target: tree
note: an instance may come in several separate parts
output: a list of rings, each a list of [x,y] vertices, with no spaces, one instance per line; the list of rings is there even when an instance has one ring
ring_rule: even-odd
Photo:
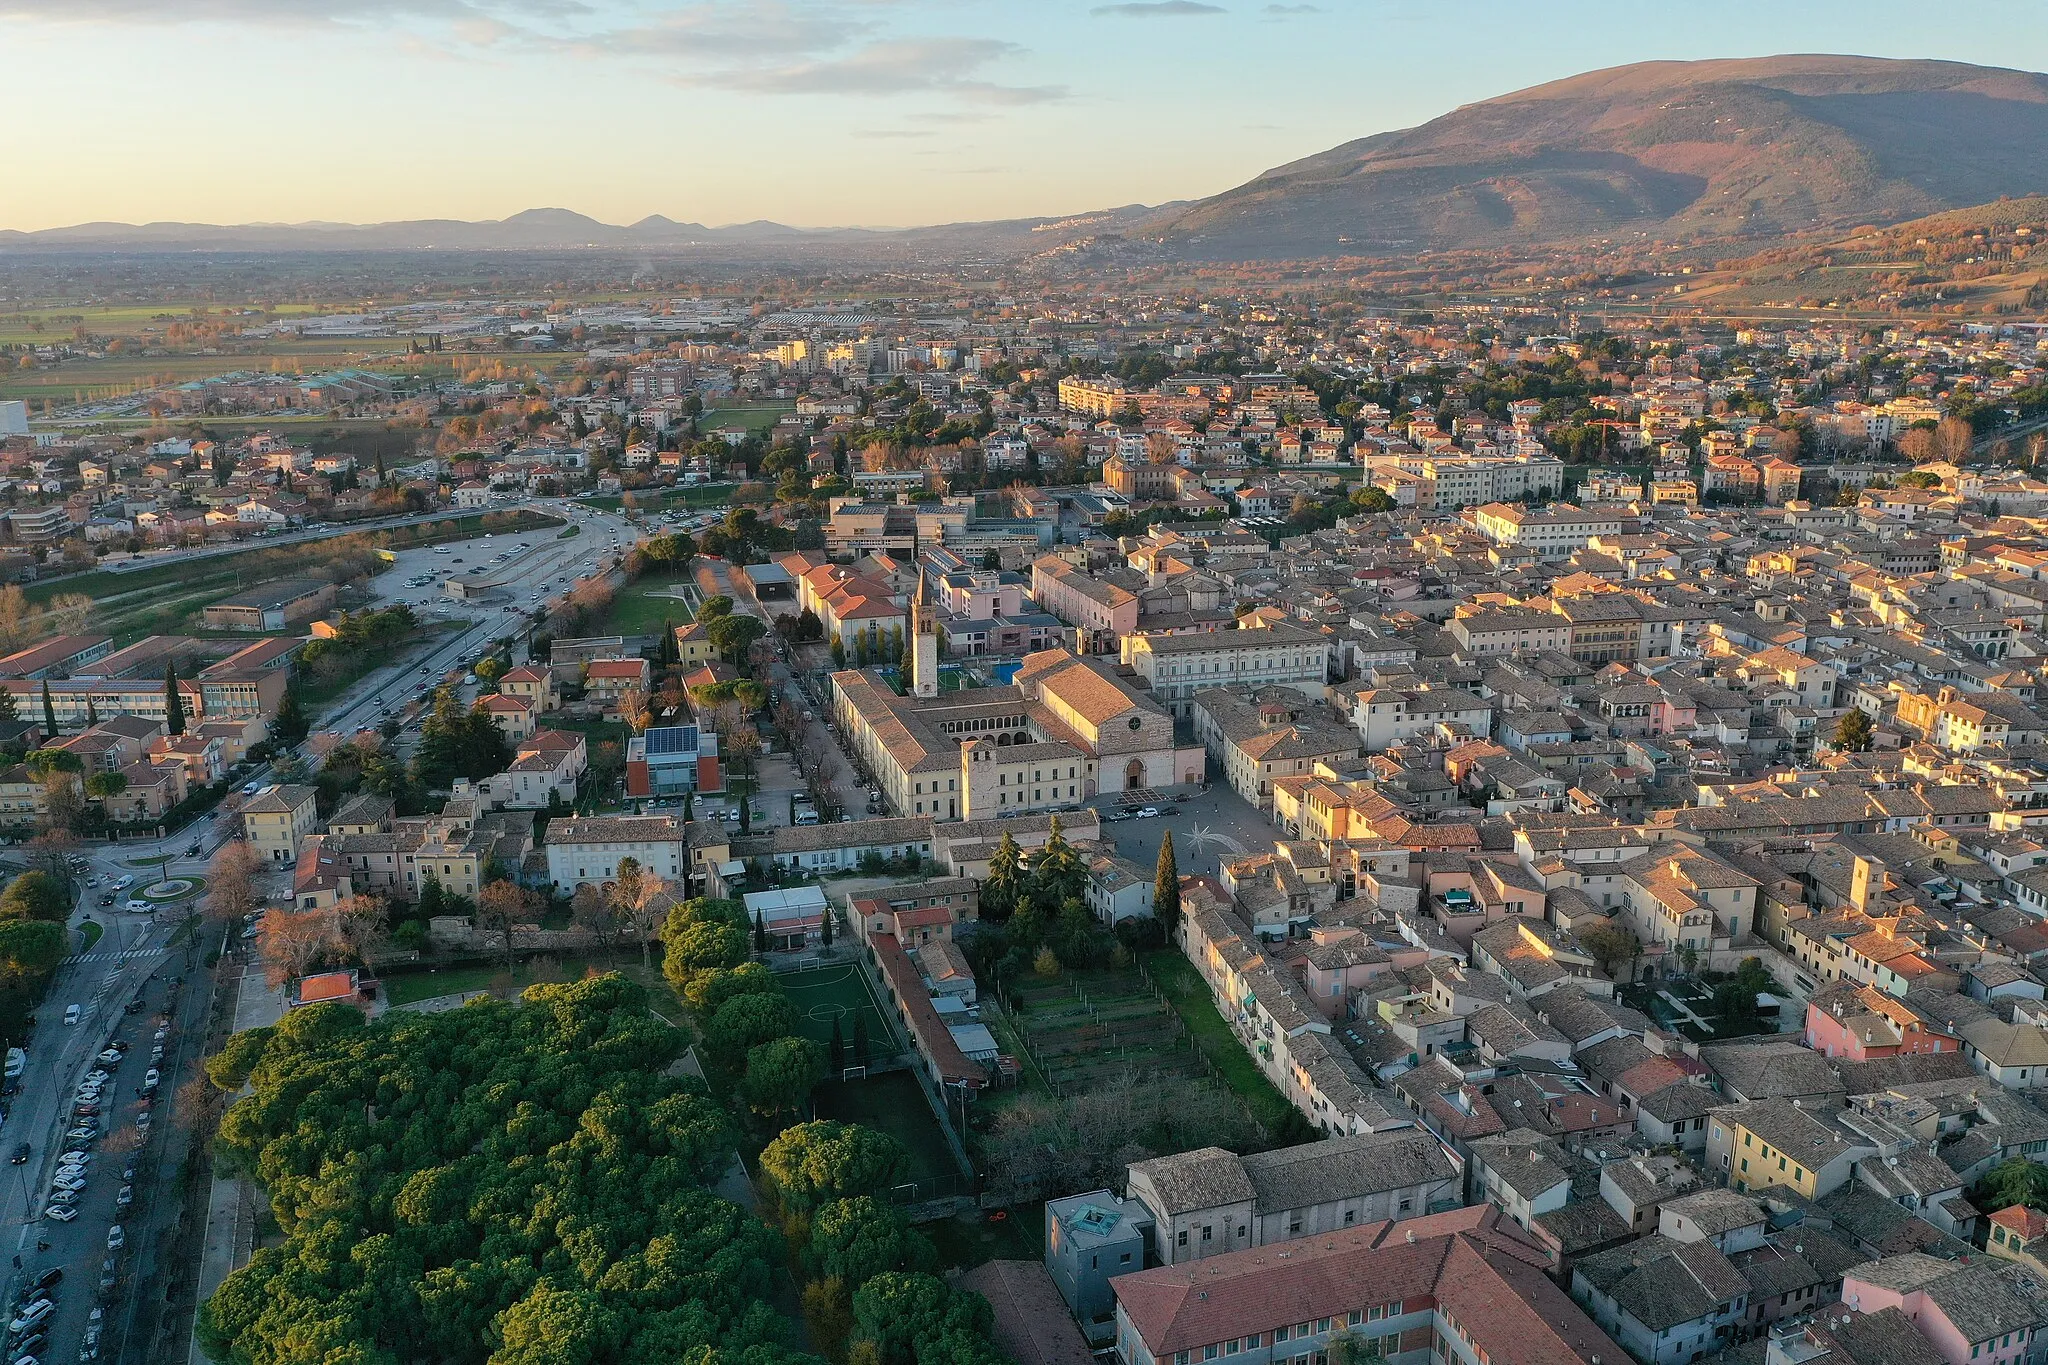
[[[846,1047],[839,1018],[835,1016],[832,1022],[832,1029],[827,1052],[828,1075],[835,1076],[843,1075]]]
[[[1065,840],[1060,819],[1056,814],[1051,819],[1046,842],[1034,855],[1029,882],[1029,899],[1042,910],[1054,914],[1070,900],[1081,900],[1085,893],[1089,874],[1077,851]]]
[[[765,955],[768,951],[768,938],[764,920],[761,912],[757,910],[754,917],[753,928],[754,951],[758,955]]]
[[[2048,1167],[2022,1156],[2014,1156],[1985,1173],[1972,1195],[1972,1202],[1981,1208],[1995,1211],[2017,1205],[2048,1210]]]
[[[741,1070],[751,1049],[763,1043],[795,1034],[798,1021],[797,1010],[784,992],[744,994],[727,1001],[702,1025],[704,1048],[714,1062],[733,1072]]]
[[[705,627],[707,639],[727,660],[736,664],[745,659],[749,647],[768,632],[766,624],[758,618],[750,615],[725,615],[713,619]]]
[[[537,893],[508,879],[501,878],[486,883],[478,893],[475,918],[479,927],[500,935],[505,972],[517,971],[516,935],[533,925],[539,918],[541,899]]]
[[[828,1201],[863,1195],[878,1195],[901,1183],[908,1171],[909,1153],[895,1138],[874,1130],[829,1120],[819,1120],[788,1127],[763,1149],[758,1168],[784,1213],[807,1217]]]
[[[205,912],[210,919],[225,925],[238,923],[261,908],[263,900],[257,879],[263,866],[260,854],[245,839],[237,838],[224,843],[216,853],[209,866]]]
[[[598,940],[607,953],[615,950],[623,919],[613,901],[599,886],[587,883],[576,888],[570,900],[571,922]]]
[[[704,599],[697,612],[696,619],[701,624],[707,624],[711,621],[731,614],[734,608],[734,601],[729,595],[719,594]]]
[[[125,775],[119,772],[106,771],[93,774],[85,783],[85,790],[88,796],[101,799],[117,796],[125,792],[129,784]]]
[[[1874,738],[1874,727],[1869,715],[1859,708],[1851,708],[1839,718],[1834,731],[1833,742],[1838,749],[1854,753],[1866,752],[1870,748]]]
[[[1155,875],[1153,914],[1170,935],[1176,930],[1181,913],[1179,876],[1172,833],[1170,829],[1163,834]]]
[[[851,1291],[877,1276],[890,1271],[928,1270],[935,1257],[931,1242],[912,1229],[902,1214],[868,1195],[826,1202],[814,1215],[804,1261],[813,1275],[837,1278]]]
[[[181,736],[185,730],[186,721],[183,698],[176,672],[174,661],[167,661],[164,675],[166,730],[171,737]]]
[[[335,934],[338,945],[363,966],[370,966],[391,940],[389,906],[383,897],[369,894],[356,894],[338,901],[334,908]]]
[[[266,982],[275,990],[301,978],[315,965],[322,961],[335,946],[333,918],[327,910],[297,911],[272,908],[264,914],[260,926],[258,942],[264,962]]]
[[[0,921],[29,920],[62,924],[68,919],[72,906],[72,898],[65,886],[43,871],[31,870],[16,876],[0,894]]]
[[[696,974],[682,992],[685,1003],[701,1021],[709,1018],[730,1000],[749,994],[782,995],[784,990],[769,968],[759,962],[746,962],[734,968],[705,970]]]
[[[829,901],[822,916],[821,933],[821,947],[828,948],[833,947],[835,930],[835,912]]]
[[[877,1365],[927,1365],[971,1347],[968,1342],[986,1342],[994,1322],[988,1303],[976,1293],[956,1291],[932,1275],[915,1272],[885,1272],[875,1276],[853,1294],[854,1343],[872,1345]],[[978,1359],[1000,1361],[1001,1355],[990,1349]]]
[[[675,904],[668,912],[661,933],[664,949],[663,973],[667,980],[679,990],[686,990],[697,973],[707,970],[736,968],[748,959],[744,909],[738,902],[722,902],[699,898]],[[736,916],[721,907],[731,907]]]
[[[12,980],[40,977],[54,971],[68,953],[68,934],[62,923],[22,919],[12,919],[0,923],[0,971]]]
[[[83,813],[83,784],[76,773],[64,768],[52,768],[43,776],[44,804],[42,823],[46,830],[68,832],[75,830]]]
[[[980,890],[979,917],[997,924],[1009,918],[1016,908],[1023,883],[1020,848],[1009,831],[1005,830],[989,860],[988,871]]]
[[[448,913],[447,896],[438,876],[429,869],[422,879],[420,895],[416,907],[416,915],[420,920],[428,922]]]
[[[827,1075],[824,1051],[810,1039],[792,1036],[770,1040],[748,1049],[739,1091],[750,1108],[767,1118],[800,1111],[807,1102],[812,1091]]]
[[[55,715],[52,695],[47,678],[41,683],[41,698],[45,739],[54,739],[60,734]]]
[[[301,699],[296,688],[287,686],[270,727],[270,737],[277,748],[292,749],[303,743],[311,728],[311,723],[304,711]]]
[[[1633,931],[1614,920],[1607,920],[1590,926],[1577,934],[1579,942],[1608,976],[1617,977],[1617,969],[1634,962],[1642,952],[1640,941]]]
[[[13,691],[5,686],[0,686],[0,721],[9,722],[14,722],[18,720],[17,704]]]
[[[1379,1347],[1377,1338],[1360,1334],[1345,1327],[1332,1335],[1327,1343],[1329,1365],[1370,1365],[1383,1359]]]
[[[651,941],[676,899],[674,885],[631,859],[622,859],[610,898],[615,911],[627,931],[640,945],[643,968],[651,968]],[[633,863],[633,872],[630,878],[626,875],[626,864]]]

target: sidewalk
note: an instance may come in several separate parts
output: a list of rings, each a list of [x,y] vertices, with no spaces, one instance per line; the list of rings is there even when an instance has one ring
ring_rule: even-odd
[[[204,1305],[229,1274],[248,1262],[254,1251],[261,1196],[255,1187],[243,1179],[215,1179],[210,1192],[206,1231],[203,1243],[196,1301]],[[200,1347],[195,1337],[189,1350],[189,1365],[213,1365],[210,1359]]]

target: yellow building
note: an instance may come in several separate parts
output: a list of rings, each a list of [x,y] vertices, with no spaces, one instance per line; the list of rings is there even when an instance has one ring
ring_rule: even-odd
[[[268,787],[251,799],[242,812],[247,840],[269,864],[289,864],[295,860],[300,840],[317,829],[316,792],[311,786],[282,785]]]

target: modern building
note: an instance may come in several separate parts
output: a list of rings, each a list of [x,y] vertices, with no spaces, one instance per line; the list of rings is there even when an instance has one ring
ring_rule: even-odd
[[[241,591],[206,607],[203,613],[204,622],[208,629],[246,631],[279,631],[325,614],[334,603],[336,590],[333,583],[310,579],[285,579]]]
[[[656,726],[628,740],[626,759],[626,795],[636,799],[662,799],[694,792],[716,792],[724,790],[718,735],[696,725]]]
[[[1141,1203],[1116,1196],[1107,1189],[1046,1201],[1044,1263],[1067,1306],[1092,1344],[1107,1345],[1115,1335],[1115,1296],[1111,1282],[1114,1277],[1144,1269],[1153,1232],[1153,1218]]]

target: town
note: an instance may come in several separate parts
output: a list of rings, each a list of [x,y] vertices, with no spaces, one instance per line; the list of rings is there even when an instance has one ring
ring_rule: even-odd
[[[1524,19],[1371,31],[1341,7],[1152,1],[911,22],[916,6],[591,4],[374,8],[377,14],[22,15],[24,95],[106,53],[210,80],[138,118],[125,90],[65,131],[95,188],[24,149],[31,200],[0,226],[0,1112],[3,1365],[1982,1365],[2048,1365],[2048,287],[2044,76],[1955,62],[1809,55],[1565,68]],[[234,120],[269,177],[159,175],[166,148],[223,141],[224,37],[242,75],[288,45],[331,108]],[[548,80],[598,61],[672,143],[624,168],[613,135],[566,138]],[[1690,50],[1698,38],[1653,15],[1560,26],[1603,52]],[[307,172],[344,109],[372,175]],[[1355,64],[1390,37],[1459,39],[1450,62]],[[1812,52],[1849,14],[1774,19],[1771,42]],[[604,210],[483,210],[544,193]],[[1333,119],[1370,135],[1313,153]]]

